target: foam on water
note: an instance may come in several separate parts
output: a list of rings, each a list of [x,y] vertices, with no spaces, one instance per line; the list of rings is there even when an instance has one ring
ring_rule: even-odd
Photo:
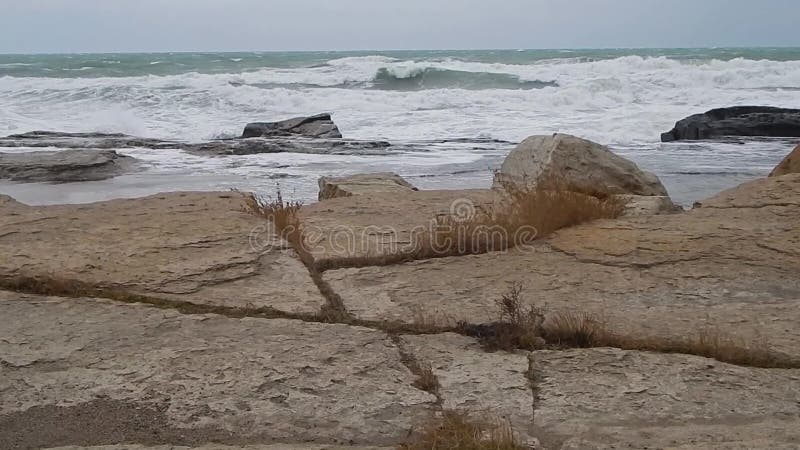
[[[657,50],[639,52],[605,51],[436,52],[377,54],[279,54],[75,55],[48,60],[32,56],[0,57],[0,135],[36,130],[120,132],[147,137],[193,141],[238,135],[246,122],[275,120],[325,111],[332,112],[345,137],[402,141],[482,137],[516,142],[532,134],[566,132],[607,144],[679,185],[694,173],[759,174],[787,152],[783,144],[763,143],[732,147],[662,147],[658,137],[680,118],[716,107],[753,104],[792,107],[800,106],[800,52],[793,50],[716,50]],[[275,155],[220,160],[163,152],[141,153],[154,168],[182,171],[190,167],[208,176],[220,171],[237,176],[278,173],[311,178],[326,171],[338,173],[351,169],[390,169],[421,177],[438,174],[455,180],[451,166],[474,171],[481,164],[495,164],[511,146],[502,146],[488,156],[479,149],[451,147],[429,148],[437,156],[419,154],[372,156]]]
[[[196,140],[234,134],[248,121],[276,119],[319,111],[332,111],[348,136],[356,138],[416,139],[486,135],[499,139],[516,140],[535,132],[567,131],[606,143],[653,142],[680,117],[717,106],[760,104],[791,107],[800,104],[800,61],[734,60],[681,61],[660,57],[628,56],[609,60],[587,61],[583,58],[538,61],[527,65],[461,61],[447,58],[437,61],[404,61],[382,56],[339,58],[321,66],[308,68],[263,68],[253,72],[214,74],[189,73],[165,76],[62,78],[3,76],[0,80],[0,132],[16,132],[42,128],[72,131],[129,131],[151,137]],[[432,88],[419,92],[398,92],[394,83],[385,90],[375,88],[376,80],[417,83],[423,74],[446,74],[432,82]],[[540,83],[553,81],[559,85],[538,84],[539,89],[525,89],[525,83]]]

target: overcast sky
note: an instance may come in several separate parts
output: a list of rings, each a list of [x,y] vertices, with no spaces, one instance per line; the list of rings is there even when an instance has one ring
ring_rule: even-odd
[[[800,46],[800,0],[283,0],[0,0],[0,53],[81,52],[303,50],[542,48],[768,46]]]

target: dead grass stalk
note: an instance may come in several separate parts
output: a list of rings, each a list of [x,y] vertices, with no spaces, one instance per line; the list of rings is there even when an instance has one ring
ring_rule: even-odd
[[[400,450],[521,450],[526,448],[516,442],[512,428],[506,421],[496,420],[478,420],[471,418],[465,413],[453,411],[445,411],[440,418],[430,423],[411,435],[409,442],[400,446]]]

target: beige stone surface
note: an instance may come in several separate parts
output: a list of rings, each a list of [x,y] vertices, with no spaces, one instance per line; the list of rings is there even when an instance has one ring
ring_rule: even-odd
[[[280,444],[260,445],[234,446],[210,444],[197,447],[193,447],[166,445],[157,446],[127,445],[109,445],[85,447],[72,446],[52,448],[48,450],[158,450],[389,450],[394,447],[354,446],[341,446],[306,444]]]
[[[377,256],[396,253],[412,248],[415,242],[413,236],[417,233],[429,231],[438,216],[451,215],[467,215],[476,211],[490,211],[493,203],[493,193],[489,190],[437,191],[439,190],[409,192],[401,195],[393,193],[374,193],[345,198],[332,199],[303,207],[299,213],[306,239],[306,246],[317,262],[352,257]]]
[[[624,210],[622,216],[627,217],[645,216],[649,215],[670,214],[678,213],[685,211],[679,206],[674,204],[668,196],[648,196],[626,195],[620,195],[621,199],[625,204]]]
[[[800,371],[744,368],[689,355],[672,355],[605,349],[533,352],[530,357],[537,388],[535,426],[544,442],[568,441],[565,448],[747,448],[751,445],[761,443],[770,448],[774,445],[800,445]]]
[[[372,319],[397,319],[412,323],[421,316],[489,323],[499,318],[495,302],[514,282],[523,285],[523,299],[552,311],[565,310],[589,311],[601,315],[613,328],[635,334],[682,337],[710,324],[744,339],[766,339],[774,348],[799,357],[800,317],[800,217],[800,174],[751,182],[704,202],[704,207],[683,214],[640,217],[602,221],[565,230],[529,248],[500,253],[422,261],[392,266],[326,271],[325,278],[342,297],[348,309],[358,317]]]
[[[244,212],[243,194],[228,192],[169,193],[139,199],[119,200],[83,205],[28,207],[7,199],[0,202],[0,277],[29,276],[46,276],[71,279],[142,293],[213,305],[271,307],[288,312],[316,312],[324,301],[309,276],[307,270],[288,246],[274,238],[262,219]]]
[[[800,145],[799,145],[771,172],[770,177],[780,176],[795,173],[800,173]]]
[[[133,442],[163,444],[159,439],[189,445],[219,442],[232,444],[273,442],[369,445],[391,445],[402,441],[411,427],[427,418],[436,397],[411,386],[415,378],[401,362],[399,350],[387,335],[379,331],[343,325],[329,325],[277,319],[234,319],[211,315],[184,315],[168,310],[89,299],[61,299],[0,292],[0,433],[0,449],[20,440],[40,446],[118,444],[113,431],[121,427],[114,420],[134,424],[123,428]],[[137,420],[124,418],[138,410]]]
[[[398,175],[390,172],[381,172],[383,173],[358,174],[345,177],[321,177],[319,180],[319,201],[335,198],[347,197],[372,193],[385,193],[402,195],[417,190],[414,186]]]
[[[800,439],[800,370],[755,369],[729,365],[701,357],[606,349],[585,349],[508,353],[485,353],[473,339],[451,334],[433,336],[404,336],[404,345],[420,362],[429,363],[439,379],[444,406],[507,418],[522,442],[537,438],[547,448],[583,449],[606,448],[740,448],[796,448]]]
[[[528,379],[529,361],[526,353],[486,353],[474,339],[450,333],[431,336],[406,336],[402,338],[405,350],[411,353],[420,364],[429,364],[440,383],[440,395],[443,399],[442,406],[446,409],[469,412],[479,419],[497,419],[504,420],[511,424],[521,441],[529,441],[536,437],[531,434],[533,419],[533,393]]]

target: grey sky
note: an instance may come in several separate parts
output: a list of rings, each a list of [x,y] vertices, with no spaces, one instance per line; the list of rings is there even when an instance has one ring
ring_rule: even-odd
[[[314,0],[0,0],[0,53],[57,52],[299,50],[525,48],[672,47],[745,46],[800,46],[796,25],[800,22],[800,0]]]

